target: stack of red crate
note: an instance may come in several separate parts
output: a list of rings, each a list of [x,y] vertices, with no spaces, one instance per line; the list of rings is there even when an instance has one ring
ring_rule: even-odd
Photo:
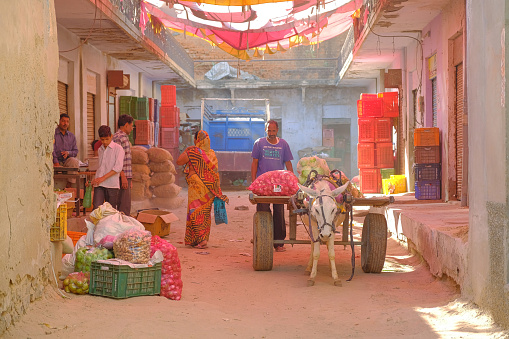
[[[159,138],[159,147],[166,149],[173,154],[178,153],[179,139],[180,116],[179,109],[176,105],[176,87],[172,85],[163,85],[161,88],[161,105],[158,119],[160,131]]]
[[[391,91],[386,93],[372,94],[361,94],[361,99],[357,102],[358,114],[358,167],[360,170],[360,179],[361,191],[365,193],[380,193],[382,185],[380,170],[382,168],[394,168],[394,159],[392,139],[392,118],[395,111],[399,111],[399,106],[394,107],[395,102],[397,106],[397,94],[395,99]]]
[[[145,145],[154,146],[154,122],[149,120],[136,120],[135,123],[136,128],[135,141],[135,145]]]

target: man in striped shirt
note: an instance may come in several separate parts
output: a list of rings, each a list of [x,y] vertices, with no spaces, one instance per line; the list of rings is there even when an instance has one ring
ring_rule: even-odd
[[[132,176],[132,164],[131,145],[128,137],[133,129],[133,118],[128,115],[121,115],[118,120],[118,130],[113,136],[113,142],[121,145],[125,152],[124,156],[122,172],[120,174],[120,188],[117,210],[129,216],[131,211],[131,198]]]

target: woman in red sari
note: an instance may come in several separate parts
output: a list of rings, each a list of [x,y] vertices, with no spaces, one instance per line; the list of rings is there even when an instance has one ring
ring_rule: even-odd
[[[214,152],[210,147],[210,139],[206,131],[200,130],[195,135],[194,140],[195,146],[191,146],[185,149],[177,160],[177,165],[185,165],[186,180],[188,184],[188,210],[186,223],[185,244],[198,248],[206,248],[210,233],[211,221],[211,210],[213,202],[216,197],[228,203],[228,197],[223,195],[220,186],[218,170],[218,162]]]

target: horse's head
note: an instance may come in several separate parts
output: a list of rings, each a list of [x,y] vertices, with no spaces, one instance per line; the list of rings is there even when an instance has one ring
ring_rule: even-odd
[[[336,201],[335,197],[344,192],[348,186],[349,182],[333,190],[330,189],[329,182],[325,180],[320,180],[315,183],[314,188],[305,187],[299,184],[299,188],[311,198],[309,209],[309,212],[312,218],[317,221],[319,237],[322,242],[324,242],[332,235],[335,230],[335,220],[338,215],[340,207]]]

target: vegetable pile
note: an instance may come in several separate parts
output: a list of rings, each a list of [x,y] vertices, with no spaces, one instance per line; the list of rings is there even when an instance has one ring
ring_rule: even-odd
[[[181,268],[177,250],[173,245],[157,236],[153,236],[151,242],[151,256],[158,250],[161,251],[164,257],[162,263],[161,286],[160,295],[168,298],[172,300],[180,300],[181,298],[183,284],[181,277]]]
[[[298,183],[298,179],[292,172],[284,170],[276,170],[267,172],[259,176],[248,188],[248,190],[251,190],[254,194],[262,196],[290,196],[295,194],[299,190]]]
[[[64,290],[68,293],[80,294],[80,295],[89,293],[89,288],[90,274],[89,272],[83,273],[85,272],[73,272],[67,276],[67,277],[63,282]]]
[[[90,272],[91,262],[99,260],[108,259],[112,258],[114,254],[107,249],[98,247],[94,248],[82,247],[76,253],[75,272]]]

